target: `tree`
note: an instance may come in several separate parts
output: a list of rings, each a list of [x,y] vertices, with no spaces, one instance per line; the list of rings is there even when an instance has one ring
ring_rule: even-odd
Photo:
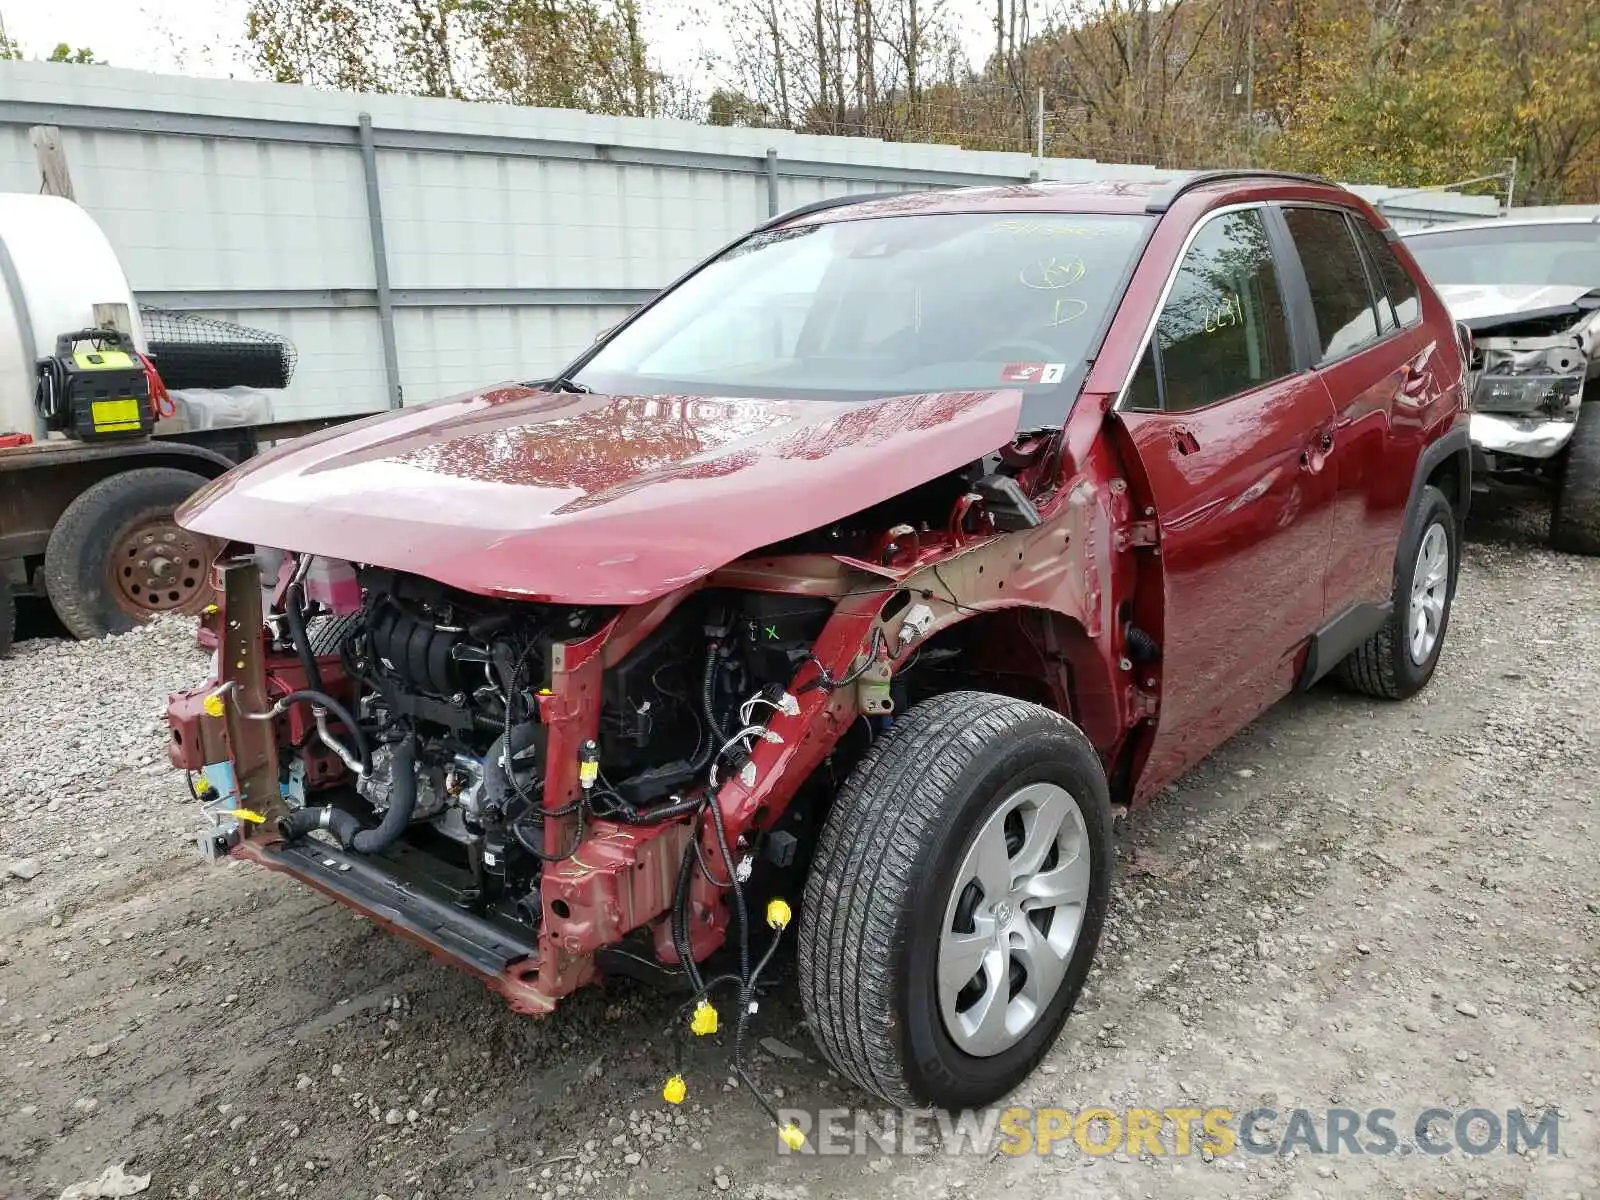
[[[1600,200],[1600,0],[730,0],[718,9],[736,51],[716,64],[704,89],[654,63],[645,34],[648,0],[250,0],[247,32],[258,70],[270,78],[359,91],[400,92],[644,116],[682,115],[716,124],[959,144],[974,149],[1033,150],[1037,96],[1044,92],[1046,153],[1187,168],[1262,162],[1354,180],[1426,187],[1493,173],[1515,157],[1521,197],[1542,200]],[[956,9],[980,5],[993,37],[981,63],[968,63],[956,32]],[[690,8],[690,26],[715,18]]]
[[[1228,64],[1230,32],[1225,22],[1238,0],[1171,0],[1166,5],[1147,0],[1074,0],[1065,21],[1048,30],[1024,50],[1018,80],[1037,78],[1045,88],[1048,109],[1073,116],[1054,129],[1057,151],[1181,166],[1205,155],[1214,162],[1229,157],[1238,138],[1229,89],[1218,85],[1232,72]]]
[[[712,95],[717,115],[764,113],[777,126],[815,133],[925,139],[936,119],[929,105],[929,84],[952,74],[956,41],[946,0],[751,0],[722,9],[728,33],[737,50],[734,60],[724,65],[725,84]]]
[[[72,48],[66,43],[58,43],[46,60],[52,62],[86,65],[104,65],[101,60],[97,59],[92,51],[85,47]]]
[[[723,88],[719,88],[711,93],[706,104],[706,122],[713,126],[730,126],[768,128],[776,126],[779,122],[768,107],[737,92]]]
[[[569,108],[621,115],[658,115],[676,99],[658,71],[650,66],[638,0],[251,0],[246,19],[246,36],[256,68],[270,79],[352,91],[386,92]]]
[[[1522,196],[1540,202],[1596,197],[1600,179],[1600,4],[1589,0],[1434,0],[1408,5],[1392,0],[1371,10],[1328,4],[1312,36],[1321,51],[1307,68],[1282,131],[1270,149],[1274,160],[1290,166],[1309,167],[1343,178],[1425,186],[1496,172],[1514,157]]]
[[[493,97],[520,104],[568,108],[621,115],[648,116],[659,113],[658,73],[649,67],[636,0],[616,0],[611,4],[549,0],[513,0],[495,10],[480,12],[472,31],[485,56],[486,76]]]
[[[252,0],[246,13],[246,38],[257,69],[275,81],[365,92],[397,92],[459,98],[463,93],[455,78],[455,48],[465,38],[463,5],[457,0]]]
[[[90,49],[85,47],[72,48],[66,43],[58,43],[45,61],[86,65],[103,65]],[[26,57],[20,45],[0,28],[0,61],[20,61]]]

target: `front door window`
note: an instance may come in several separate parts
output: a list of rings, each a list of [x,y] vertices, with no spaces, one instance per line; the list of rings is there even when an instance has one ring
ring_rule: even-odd
[[[1157,323],[1153,349],[1136,377],[1129,399],[1132,405],[1174,412],[1202,409],[1286,375],[1292,370],[1287,322],[1267,228],[1258,209],[1225,214],[1209,221],[1191,243]]]

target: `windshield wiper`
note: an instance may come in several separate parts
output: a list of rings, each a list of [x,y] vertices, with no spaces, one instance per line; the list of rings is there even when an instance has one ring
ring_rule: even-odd
[[[594,394],[594,389],[564,375],[549,381],[545,384],[547,390],[554,392],[585,394]]]

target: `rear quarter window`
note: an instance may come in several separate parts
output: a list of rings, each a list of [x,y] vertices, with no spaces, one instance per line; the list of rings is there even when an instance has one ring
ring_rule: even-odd
[[[1376,269],[1384,296],[1401,327],[1407,327],[1417,322],[1421,318],[1420,300],[1416,282],[1396,254],[1393,246],[1364,219],[1353,216],[1351,222],[1368,254],[1369,261]]]

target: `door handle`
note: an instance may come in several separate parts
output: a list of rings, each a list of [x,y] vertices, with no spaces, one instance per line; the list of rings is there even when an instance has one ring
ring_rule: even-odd
[[[1334,434],[1331,429],[1322,429],[1315,434],[1311,445],[1304,450],[1300,456],[1300,468],[1310,474],[1318,474],[1325,464],[1328,454],[1332,452],[1335,444]]]

